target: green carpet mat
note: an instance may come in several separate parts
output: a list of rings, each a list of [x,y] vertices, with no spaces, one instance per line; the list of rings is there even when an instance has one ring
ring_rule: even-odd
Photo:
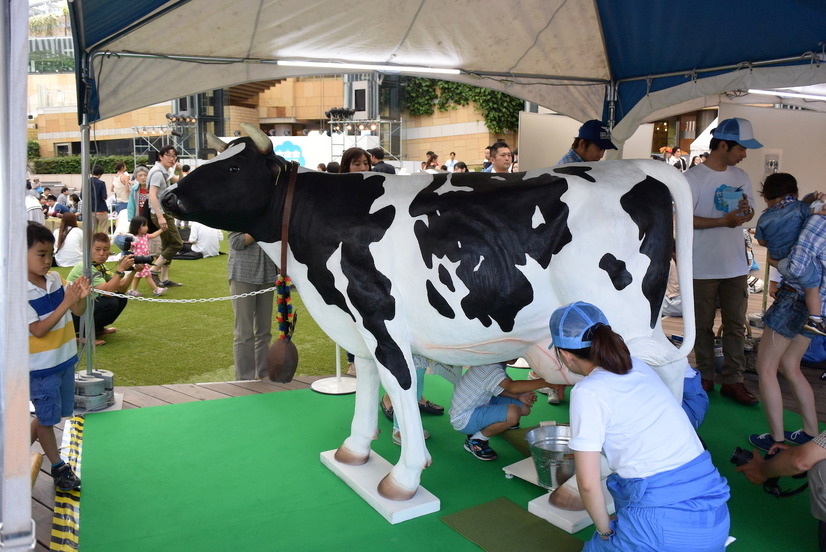
[[[340,550],[478,550],[477,546],[441,522],[440,518],[504,497],[523,508],[543,490],[518,479],[505,479],[502,468],[524,457],[499,435],[490,441],[500,458],[495,462],[480,462],[462,449],[464,437],[453,430],[447,416],[423,415],[424,425],[433,435],[427,442],[434,464],[422,474],[422,485],[442,500],[440,512],[392,526],[320,463],[319,452],[337,448],[349,432],[354,396],[329,396],[303,390],[87,415],[85,424],[82,469],[80,548],[83,552],[177,551]],[[766,431],[762,410],[740,406],[714,392],[709,416],[700,432],[712,452],[716,465],[732,485],[732,534],[739,539],[729,550],[770,551],[783,550],[816,551],[816,524],[808,512],[808,492],[792,498],[776,499],[746,481],[727,461],[735,446],[747,447],[747,434]],[[547,419],[568,422],[567,404],[552,406],[540,401],[522,425],[527,428]],[[378,423],[382,433],[372,448],[390,462],[397,462],[400,449],[390,441],[391,423],[380,414]],[[426,376],[425,396],[438,404],[449,405],[453,386],[438,376]],[[787,412],[787,429],[800,428],[799,416]],[[590,526],[575,535],[582,540],[590,538],[594,529]],[[512,377],[525,378],[528,371],[516,370]]]
[[[443,517],[442,521],[458,532],[474,542],[486,552],[512,552],[516,550],[542,550],[548,552],[579,552],[584,546],[582,541],[529,512],[524,508],[505,498],[501,498]]]

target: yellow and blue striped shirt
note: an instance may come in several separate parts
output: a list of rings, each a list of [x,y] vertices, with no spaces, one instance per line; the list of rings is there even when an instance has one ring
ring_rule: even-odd
[[[78,361],[74,327],[71,311],[67,310],[55,326],[44,336],[39,338],[29,334],[29,368],[30,372],[40,376],[61,372],[69,368],[73,368]],[[58,273],[50,272],[46,274],[46,285],[45,289],[28,282],[27,295],[29,305],[28,324],[47,318],[62,302],[64,298],[64,281]]]

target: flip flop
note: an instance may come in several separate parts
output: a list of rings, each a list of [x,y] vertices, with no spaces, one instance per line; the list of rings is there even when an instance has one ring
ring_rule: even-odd
[[[384,395],[380,400],[380,405],[383,412],[386,417],[392,422],[394,415],[394,409],[392,406],[388,407],[385,406],[384,397],[387,395]]]
[[[111,327],[102,330],[98,335],[109,335],[113,334],[117,332],[117,328]]]

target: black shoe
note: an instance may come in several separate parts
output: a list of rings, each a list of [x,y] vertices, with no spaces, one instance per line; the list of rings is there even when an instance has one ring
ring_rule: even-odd
[[[419,403],[419,408],[420,412],[432,414],[437,415],[444,415],[444,407],[436,404],[428,400],[423,401]]]
[[[81,486],[81,482],[72,469],[68,464],[63,463],[59,466],[51,468],[51,474],[54,479],[56,486],[62,491],[79,490]]]
[[[160,282],[159,286],[167,288],[172,287],[179,287],[183,285],[183,284],[169,280],[165,280],[165,281]]]

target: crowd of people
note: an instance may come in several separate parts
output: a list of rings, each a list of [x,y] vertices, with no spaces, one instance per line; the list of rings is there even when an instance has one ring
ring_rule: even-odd
[[[696,367],[686,369],[683,397],[675,397],[652,368],[633,356],[598,306],[579,301],[550,312],[551,347],[561,365],[584,378],[570,390],[571,447],[576,467],[575,483],[558,488],[555,504],[573,504],[587,511],[597,528],[585,550],[722,550],[729,533],[729,485],[715,467],[697,432],[710,405],[708,397],[719,383],[722,396],[749,408],[760,402],[744,385],[747,279],[751,264],[744,247],[743,226],[755,217],[753,186],[747,174],[737,167],[751,149],[761,148],[747,119],[722,120],[712,132],[709,153],[686,162],[679,147],[665,149],[666,161],[685,174],[694,203],[693,275]],[[65,187],[57,197],[47,188],[41,191],[47,210],[26,199],[36,212],[28,218],[28,283],[32,402],[36,409],[31,431],[50,460],[56,485],[62,490],[80,488],[80,479],[58,456],[52,426],[71,411],[72,371],[77,359],[77,330],[89,293],[94,293],[94,332],[98,345],[115,330],[111,326],[144,279],[156,297],[181,284],[169,280],[169,265],[185,244],[175,220],[161,208],[159,194],[189,170],[178,163],[174,147],[164,148],[153,168],[137,167],[131,177],[121,165],[108,188],[101,178],[103,169],[92,168],[92,209],[95,227],[91,247],[92,278],[84,276],[77,208],[80,203]],[[758,219],[756,237],[783,278],[763,319],[765,328],[757,360],[759,387],[769,431],[748,436],[751,443],[762,451],[779,454],[766,461],[758,454],[738,467],[754,483],[811,469],[812,511],[820,523],[821,550],[826,549],[826,432],[819,432],[812,387],[800,371],[800,361],[813,335],[826,335],[823,307],[826,302],[826,214],[820,193],[799,199],[796,179],[781,172],[765,178],[760,191],[768,206]],[[480,461],[497,460],[489,439],[517,427],[536,404],[536,391],[546,392],[550,404],[561,404],[565,391],[532,374],[526,379],[512,380],[503,362],[466,369],[456,383],[449,410],[451,426],[463,437],[462,447]],[[249,234],[234,232],[229,235],[228,277],[235,317],[233,348],[237,380],[261,379],[267,376],[267,353],[272,336],[273,293],[248,295],[271,286],[279,269]],[[606,150],[615,149],[608,129],[596,119],[583,124],[559,164],[600,161]],[[340,161],[317,166],[320,171],[343,173],[370,172],[395,173],[382,148],[367,150],[356,147],[345,150]],[[518,170],[517,152],[500,140],[486,149],[483,172],[504,173]],[[786,432],[778,374],[783,373],[800,405],[803,427]],[[107,202],[116,212],[125,211],[131,226],[114,240],[127,253],[111,260]],[[421,412],[442,415],[446,409],[422,397],[428,359],[415,357],[417,395]],[[465,172],[468,167],[451,152],[443,165],[435,152],[428,152],[422,171]],[[189,250],[197,258],[217,254],[217,247],[202,244],[199,228],[193,222]],[[721,312],[722,370],[716,375],[714,322],[718,308]],[[402,443],[392,404],[385,394],[377,405],[394,424],[393,443]],[[37,213],[61,217],[60,226],[52,233],[36,218]],[[609,517],[601,483],[605,477],[617,511]],[[74,265],[65,280],[48,268]],[[356,372],[355,358],[348,353],[351,374]],[[94,290],[116,292],[122,295],[102,295]]]

